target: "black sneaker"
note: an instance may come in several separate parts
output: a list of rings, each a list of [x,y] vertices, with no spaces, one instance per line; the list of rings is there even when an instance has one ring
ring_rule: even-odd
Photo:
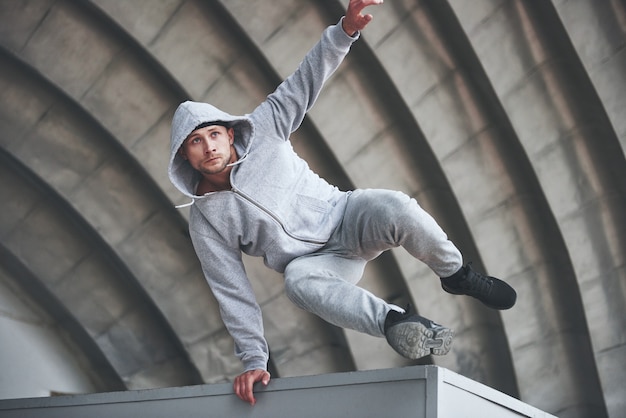
[[[449,293],[459,295],[463,294],[471,296],[479,300],[488,307],[495,309],[503,310],[511,308],[515,304],[517,295],[514,289],[502,280],[476,272],[471,267],[471,262],[468,265],[462,268],[455,274],[447,278],[441,278],[441,285],[444,290]]]
[[[431,354],[438,355],[444,355],[449,352],[454,334],[452,330],[437,324],[430,320],[413,313],[407,309],[407,313],[401,313],[394,310],[389,311],[386,318],[384,326],[386,339],[391,347],[402,356],[411,359],[417,359]]]

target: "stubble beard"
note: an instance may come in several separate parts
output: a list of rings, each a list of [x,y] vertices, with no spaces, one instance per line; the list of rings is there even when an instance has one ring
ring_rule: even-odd
[[[212,163],[205,167],[204,162],[200,165],[199,170],[202,174],[211,175],[219,174],[228,168],[228,164],[230,163],[232,158],[232,154],[230,152],[228,155],[220,154],[216,157],[221,157],[220,164],[216,166]]]

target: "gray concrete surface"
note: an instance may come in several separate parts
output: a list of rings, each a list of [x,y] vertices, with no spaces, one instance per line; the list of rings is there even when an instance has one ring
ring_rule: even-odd
[[[621,417],[626,406],[622,381],[626,380],[626,129],[623,113],[626,90],[626,6],[623,1],[559,0],[541,2],[517,0],[391,0],[371,11],[375,17],[293,138],[295,148],[323,176],[342,188],[379,187],[398,189],[414,196],[444,227],[469,261],[516,286],[519,302],[511,311],[493,312],[472,300],[443,293],[433,273],[399,249],[383,255],[368,267],[362,285],[395,304],[413,303],[420,313],[457,329],[455,344],[449,356],[419,361],[443,366],[560,417]],[[99,390],[138,389],[229,381],[241,371],[213,298],[203,278],[186,231],[187,212],[172,207],[186,201],[167,180],[169,124],[174,108],[185,98],[208,101],[232,113],[247,113],[292,71],[325,27],[338,21],[347,1],[282,0],[278,1],[114,0],[0,0],[0,254],[4,281],[23,299],[33,301],[87,364],[85,373]],[[273,376],[284,377],[410,365],[379,340],[336,328],[294,307],[284,296],[281,276],[266,269],[258,259],[245,261],[264,312]],[[0,307],[2,318],[20,324],[9,301]]]
[[[256,405],[252,406],[236,398],[229,384],[202,385],[174,388],[105,393],[101,394],[13,400],[0,400],[0,414],[5,417],[36,418],[111,417],[139,417],[166,418],[175,416],[194,417],[285,417],[314,418],[343,416],[358,418],[388,416],[400,416],[414,418],[457,418],[461,416],[479,416],[483,418],[550,418],[555,416],[523,403],[516,399],[445,369],[434,366],[415,366],[399,369],[391,369],[276,379],[266,387],[259,388]]]

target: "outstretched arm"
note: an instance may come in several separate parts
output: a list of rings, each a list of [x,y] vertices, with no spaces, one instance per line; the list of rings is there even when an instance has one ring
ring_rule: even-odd
[[[361,13],[364,8],[368,6],[382,4],[384,0],[350,0],[345,16],[342,22],[342,29],[350,36],[354,36],[357,32],[362,31],[365,27],[373,18],[371,14],[364,15]]]
[[[307,111],[312,107],[320,92],[325,82],[335,71],[349,51],[352,43],[358,38],[359,30],[363,29],[372,19],[371,15],[361,13],[366,6],[381,4],[384,0],[351,0],[345,15],[341,20],[341,24],[330,26],[324,31],[320,40],[306,55],[296,71],[280,84],[272,94],[252,112],[251,117],[259,132],[266,132],[271,137],[288,140],[290,134],[299,127]]]

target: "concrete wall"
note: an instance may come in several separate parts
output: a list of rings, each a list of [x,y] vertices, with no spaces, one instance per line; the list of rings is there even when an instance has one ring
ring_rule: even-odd
[[[15,288],[16,284],[11,281],[4,270],[0,268],[0,334],[2,338],[0,344],[0,399],[32,397],[47,397],[53,394],[63,394],[86,393],[98,391],[99,387],[94,381],[93,373],[85,369],[86,364],[81,353],[73,343],[63,336],[62,325],[49,315],[41,310],[33,300],[22,298],[29,297],[22,291]]]
[[[468,298],[443,293],[434,273],[399,249],[385,254],[369,265],[360,284],[399,306],[411,302],[424,315],[454,328],[458,334],[450,355],[420,361],[440,365],[562,417],[620,417],[626,407],[622,384],[626,379],[626,129],[623,116],[626,94],[626,7],[623,1],[566,0],[393,0],[371,10],[375,17],[293,138],[294,147],[318,173],[344,189],[367,186],[399,189],[415,197],[440,223],[474,266],[513,283],[520,295],[515,309],[497,313]],[[232,113],[250,112],[297,64],[325,27],[338,21],[348,1],[282,0],[267,2],[243,0],[204,1],[192,0],[0,0],[0,263],[21,294],[57,318],[59,334],[67,333],[100,382],[96,390],[137,389],[228,382],[242,370],[203,277],[187,234],[187,212],[172,209],[185,200],[166,179],[169,127],[173,109],[184,99],[206,100]],[[284,295],[281,276],[264,268],[259,260],[245,259],[264,316],[273,376],[281,377],[410,365],[379,339],[340,330],[294,307]],[[16,359],[11,374],[27,373]]]
[[[275,379],[267,387],[259,388],[256,405],[252,406],[239,400],[232,392],[230,385],[220,384],[178,388],[110,393],[46,399],[31,399],[0,401],[0,414],[8,418],[13,417],[27,418],[78,417],[169,417],[182,415],[186,417],[285,417],[312,418],[344,416],[358,418],[365,417],[398,416],[417,418],[456,418],[464,416],[487,418],[509,418],[520,417],[549,418],[553,416],[518,400],[444,369],[431,366],[417,366],[404,368],[292,378]]]

